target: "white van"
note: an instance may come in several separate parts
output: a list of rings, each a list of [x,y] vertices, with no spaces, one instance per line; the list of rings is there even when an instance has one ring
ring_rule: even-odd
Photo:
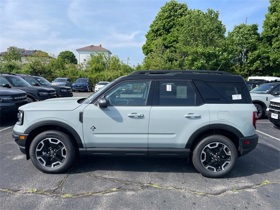
[[[248,81],[253,82],[269,82],[276,81],[280,81],[280,77],[270,76],[250,76],[249,78],[248,76]]]

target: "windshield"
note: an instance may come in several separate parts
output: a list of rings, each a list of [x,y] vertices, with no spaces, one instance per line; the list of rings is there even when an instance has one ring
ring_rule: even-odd
[[[277,85],[272,83],[266,83],[268,84],[263,84],[259,86],[256,87],[249,92],[251,93],[265,94],[267,93],[271,90]]]
[[[7,76],[6,78],[13,86],[18,87],[28,87],[33,86],[31,85],[26,81],[20,77],[16,76]]]
[[[36,80],[42,85],[46,86],[50,86],[51,84],[49,81],[42,77],[35,77]]]
[[[33,86],[39,83],[38,82],[35,78],[34,78],[30,76],[26,76],[28,77],[24,77],[24,78],[27,82]]]
[[[99,82],[98,85],[106,85],[110,82]]]
[[[57,78],[53,81],[56,82],[64,82],[68,79],[64,78]]]
[[[88,79],[84,78],[78,78],[76,81],[76,83],[87,83]]]

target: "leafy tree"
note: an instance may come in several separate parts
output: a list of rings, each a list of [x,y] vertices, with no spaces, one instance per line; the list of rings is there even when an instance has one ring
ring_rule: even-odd
[[[263,30],[261,34],[262,42],[262,43],[259,48],[260,61],[258,66],[261,74],[264,75],[276,75],[280,76],[280,1],[278,0],[270,0],[270,5],[268,8],[268,12],[264,21],[263,26]]]
[[[77,60],[73,52],[69,51],[64,51],[59,54],[57,59],[61,60],[65,63],[67,64],[68,63],[77,64]]]
[[[16,47],[10,47],[6,50],[8,51],[3,55],[3,60],[6,61],[21,61],[21,54],[18,48]]]
[[[225,27],[219,19],[219,13],[212,10],[208,9],[206,13],[199,10],[188,10],[187,15],[183,18],[184,22],[180,32],[179,41],[177,46],[177,50],[179,58],[179,68],[188,69],[200,69],[215,70],[219,68],[220,62],[219,61],[223,51],[222,48],[225,41],[225,34],[226,30]]]
[[[164,49],[168,50],[173,48],[177,44],[180,28],[182,25],[181,19],[186,16],[188,8],[186,4],[179,3],[175,0],[171,0],[164,5],[159,12],[156,17],[152,24],[150,25],[150,29],[146,35],[146,42],[142,48],[144,55],[148,55],[152,53],[159,38],[162,40]]]
[[[255,24],[249,25],[245,24],[241,24],[234,27],[233,31],[228,33],[227,41],[228,45],[227,50],[228,58],[231,64],[232,71],[237,74],[239,74],[245,77],[251,75],[254,71],[253,67],[257,57],[256,53],[258,46],[260,43],[260,36],[258,32],[258,26]]]
[[[13,61],[8,61],[0,62],[0,67],[1,73],[15,73],[20,72],[21,69],[23,65],[21,62],[22,61],[18,61],[12,60]]]
[[[93,74],[95,73],[99,73],[106,70],[107,62],[107,58],[104,54],[100,53],[96,55],[91,55],[89,60],[87,61],[86,68],[89,72]]]

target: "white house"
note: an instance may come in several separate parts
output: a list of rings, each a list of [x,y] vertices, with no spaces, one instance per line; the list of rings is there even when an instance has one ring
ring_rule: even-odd
[[[109,59],[112,53],[108,50],[102,47],[101,43],[99,46],[92,45],[77,49],[76,51],[79,53],[78,58],[78,63],[81,64],[86,62],[90,57],[90,55],[96,55],[101,53],[105,55]]]

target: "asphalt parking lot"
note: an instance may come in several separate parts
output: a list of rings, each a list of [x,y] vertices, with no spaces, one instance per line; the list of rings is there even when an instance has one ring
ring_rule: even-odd
[[[25,157],[19,150],[12,137],[12,128],[14,121],[5,122],[0,127],[0,209],[6,210],[23,209],[152,209],[280,209],[280,130],[274,127],[267,119],[257,121],[257,132],[260,138],[257,148],[249,154],[238,159],[236,166],[229,176],[219,179],[212,179],[201,176],[187,159],[129,157],[94,157],[88,156],[80,157],[76,164],[68,173],[55,175],[45,174],[37,170],[32,164],[30,160],[26,161]],[[87,93],[75,93],[75,95],[87,95]]]

